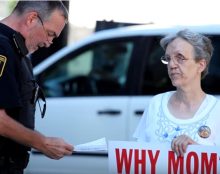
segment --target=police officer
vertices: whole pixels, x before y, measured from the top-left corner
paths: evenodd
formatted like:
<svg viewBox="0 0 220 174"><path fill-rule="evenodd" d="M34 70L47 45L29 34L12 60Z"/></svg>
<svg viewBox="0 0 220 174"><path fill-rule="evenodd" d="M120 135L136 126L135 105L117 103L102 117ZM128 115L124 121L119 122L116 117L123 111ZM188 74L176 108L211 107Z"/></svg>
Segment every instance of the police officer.
<svg viewBox="0 0 220 174"><path fill-rule="evenodd" d="M34 130L34 117L35 105L37 101L42 95L36 82L34 81L32 69L30 61L27 57L27 55L34 52L40 47L48 47L53 43L53 39L59 36L67 21L68 12L61 1L51 1L19 1L11 14L0 22L0 174L22 174L24 169L28 164L30 148L35 148L50 158L55 159L59 159L67 155L72 154L73 146L65 142L62 138L48 137Z"/></svg>

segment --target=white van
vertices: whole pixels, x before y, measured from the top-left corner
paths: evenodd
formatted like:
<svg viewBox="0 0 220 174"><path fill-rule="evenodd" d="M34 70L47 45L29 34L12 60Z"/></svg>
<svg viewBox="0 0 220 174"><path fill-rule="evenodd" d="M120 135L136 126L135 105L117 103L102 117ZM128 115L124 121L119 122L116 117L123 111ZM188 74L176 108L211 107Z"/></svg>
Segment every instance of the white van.
<svg viewBox="0 0 220 174"><path fill-rule="evenodd" d="M171 84L167 74L166 66L160 62L160 58L164 53L159 44L160 39L166 34L182 29L187 28L208 35L213 42L215 50L210 66L209 74L202 83L204 90L208 93L217 95L220 94L220 83L218 82L220 78L220 25L194 26L167 26L148 25L144 26L136 26L113 29L97 32L85 39L64 48L51 56L34 68L34 73L39 83L44 90L47 97L47 109L45 118L41 119L39 112L36 115L36 129L49 136L59 136L63 138L74 145L89 142L104 137L108 140L133 140L132 135L144 110L147 106L152 95L174 89ZM26 170L26 174L103 174L108 173L108 154L95 152L83 153L74 153L70 156L57 161L49 159L40 153L32 150L30 162Z"/></svg>

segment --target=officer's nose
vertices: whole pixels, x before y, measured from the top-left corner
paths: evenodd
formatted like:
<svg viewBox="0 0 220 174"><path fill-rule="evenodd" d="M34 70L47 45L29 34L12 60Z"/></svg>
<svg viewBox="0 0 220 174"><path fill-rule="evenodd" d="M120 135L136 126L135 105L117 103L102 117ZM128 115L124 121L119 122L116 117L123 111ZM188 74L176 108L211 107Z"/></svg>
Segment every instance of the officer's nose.
<svg viewBox="0 0 220 174"><path fill-rule="evenodd" d="M51 41L49 40L48 39L45 43L45 46L46 48L51 47L49 46L53 44L52 39Z"/></svg>

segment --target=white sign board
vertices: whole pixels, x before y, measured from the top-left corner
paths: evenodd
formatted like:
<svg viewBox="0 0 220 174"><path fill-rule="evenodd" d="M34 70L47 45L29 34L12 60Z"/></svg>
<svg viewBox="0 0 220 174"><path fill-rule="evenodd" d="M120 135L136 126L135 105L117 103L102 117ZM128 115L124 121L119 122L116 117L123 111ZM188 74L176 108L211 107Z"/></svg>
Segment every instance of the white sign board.
<svg viewBox="0 0 220 174"><path fill-rule="evenodd" d="M109 173L110 174L117 174L121 173L126 174L193 174L220 174L220 147L216 146L212 146L192 145L188 146L187 151L183 157L177 157L175 153L171 149L169 144L155 144L135 142L121 141L109 141L108 146Z"/></svg>

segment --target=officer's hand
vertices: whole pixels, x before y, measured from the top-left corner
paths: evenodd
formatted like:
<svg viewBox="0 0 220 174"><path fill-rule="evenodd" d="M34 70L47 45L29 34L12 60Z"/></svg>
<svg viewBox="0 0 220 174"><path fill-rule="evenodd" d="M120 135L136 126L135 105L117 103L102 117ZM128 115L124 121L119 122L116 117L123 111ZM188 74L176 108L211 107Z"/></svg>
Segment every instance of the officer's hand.
<svg viewBox="0 0 220 174"><path fill-rule="evenodd" d="M172 140L171 144L171 148L177 155L178 156L183 156L186 151L188 145L193 144L199 144L193 140L188 136L186 135L181 135L177 137Z"/></svg>
<svg viewBox="0 0 220 174"><path fill-rule="evenodd" d="M74 147L71 145L67 143L61 138L50 137L46 137L44 143L44 149L42 151L44 154L50 158L55 159L59 159L65 156L66 155L71 155L73 151Z"/></svg>

